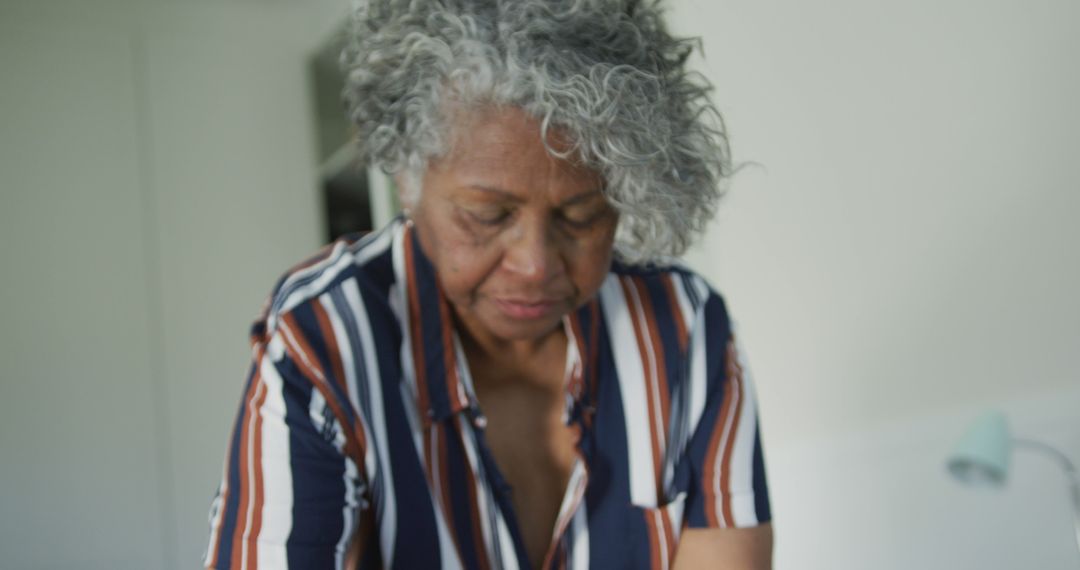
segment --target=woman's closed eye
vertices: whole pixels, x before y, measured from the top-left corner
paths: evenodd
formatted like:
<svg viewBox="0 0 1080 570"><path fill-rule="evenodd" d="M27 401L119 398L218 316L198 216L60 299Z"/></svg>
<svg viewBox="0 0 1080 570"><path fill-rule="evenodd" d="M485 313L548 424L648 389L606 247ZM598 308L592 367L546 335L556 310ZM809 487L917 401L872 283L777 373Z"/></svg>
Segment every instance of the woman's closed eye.
<svg viewBox="0 0 1080 570"><path fill-rule="evenodd" d="M601 219L607 211L605 208L599 208L594 207L590 208L576 208L560 212L559 217L562 222L571 227L577 229L585 229Z"/></svg>
<svg viewBox="0 0 1080 570"><path fill-rule="evenodd" d="M495 226L507 220L511 213L509 209L501 207L483 207L481 208L468 208L464 210L470 220L479 224L489 226Z"/></svg>

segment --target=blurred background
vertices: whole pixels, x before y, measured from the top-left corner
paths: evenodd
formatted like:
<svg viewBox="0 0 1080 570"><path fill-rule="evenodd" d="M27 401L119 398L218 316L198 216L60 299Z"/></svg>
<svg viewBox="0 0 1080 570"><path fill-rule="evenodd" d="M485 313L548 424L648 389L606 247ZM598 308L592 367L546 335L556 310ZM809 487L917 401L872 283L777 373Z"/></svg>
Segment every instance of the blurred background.
<svg viewBox="0 0 1080 570"><path fill-rule="evenodd" d="M1080 67L1080 4L1065 0L805 1L670 0L670 24L681 34L702 36L706 55L693 63L715 83L737 160L745 163L707 237L687 258L726 295L757 379L777 536L777 569L1078 568L1080 560L1073 538L1065 475L1042 457L1017 453L1007 488L997 491L963 488L948 478L943 461L969 422L987 408L1006 411L1017 435L1046 441L1080 462ZM247 328L278 275L344 228L378 225L394 207L383 181L350 168L348 134L334 90L333 45L348 11L347 0L0 0L0 568L198 568L207 533L207 515L248 364Z"/></svg>

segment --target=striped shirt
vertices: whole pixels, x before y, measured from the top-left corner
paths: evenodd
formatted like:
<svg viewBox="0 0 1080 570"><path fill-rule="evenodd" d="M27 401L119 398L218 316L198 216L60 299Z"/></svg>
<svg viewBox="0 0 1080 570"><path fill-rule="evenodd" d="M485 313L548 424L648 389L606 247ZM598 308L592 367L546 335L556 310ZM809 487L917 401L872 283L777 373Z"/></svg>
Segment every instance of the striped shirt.
<svg viewBox="0 0 1080 570"><path fill-rule="evenodd" d="M399 218L378 233L342 238L280 279L252 330L252 363L227 454L222 480L212 504L206 566L218 568L419 568L522 569L531 567L513 510L510 489L485 441L486 422L475 397L468 365L431 265L419 247L411 225ZM738 354L723 300L697 275L678 267L644 269L615 263L595 297L562 320L567 340L565 420L575 435L577 456L557 517L545 568L669 568L682 529L754 526L771 519L752 383Z"/></svg>

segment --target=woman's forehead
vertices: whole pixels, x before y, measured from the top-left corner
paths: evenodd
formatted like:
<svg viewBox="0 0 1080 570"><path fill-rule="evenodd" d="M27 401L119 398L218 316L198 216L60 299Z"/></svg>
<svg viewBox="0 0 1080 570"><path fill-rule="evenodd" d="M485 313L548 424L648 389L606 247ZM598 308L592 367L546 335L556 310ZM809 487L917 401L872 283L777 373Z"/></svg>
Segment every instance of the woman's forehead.
<svg viewBox="0 0 1080 570"><path fill-rule="evenodd" d="M429 174L451 178L456 185L475 186L511 191L533 184L552 187L559 195L567 192L575 194L587 189L600 186L600 176L594 171L575 161L553 155L549 146L552 142L550 136L545 146L539 121L521 110L512 108L489 108L484 112L477 111L454 122L454 143L447 154L429 162Z"/></svg>

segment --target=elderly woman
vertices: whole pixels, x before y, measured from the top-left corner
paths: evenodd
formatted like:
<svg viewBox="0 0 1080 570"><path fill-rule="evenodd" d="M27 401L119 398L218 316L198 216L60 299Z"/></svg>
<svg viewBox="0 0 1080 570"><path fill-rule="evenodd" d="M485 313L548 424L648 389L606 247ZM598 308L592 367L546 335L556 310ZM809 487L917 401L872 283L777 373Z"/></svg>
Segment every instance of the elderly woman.
<svg viewBox="0 0 1080 570"><path fill-rule="evenodd" d="M342 58L347 71L346 98L367 162L395 175L406 213L378 232L339 240L280 279L252 333L253 362L212 515L206 566L221 568L768 568L771 555L770 513L752 387L740 360L724 303L699 276L672 263L711 217L730 163L721 121L707 99L708 85L683 67L693 42L669 36L654 3L632 0L371 0L356 7L351 41Z"/></svg>

